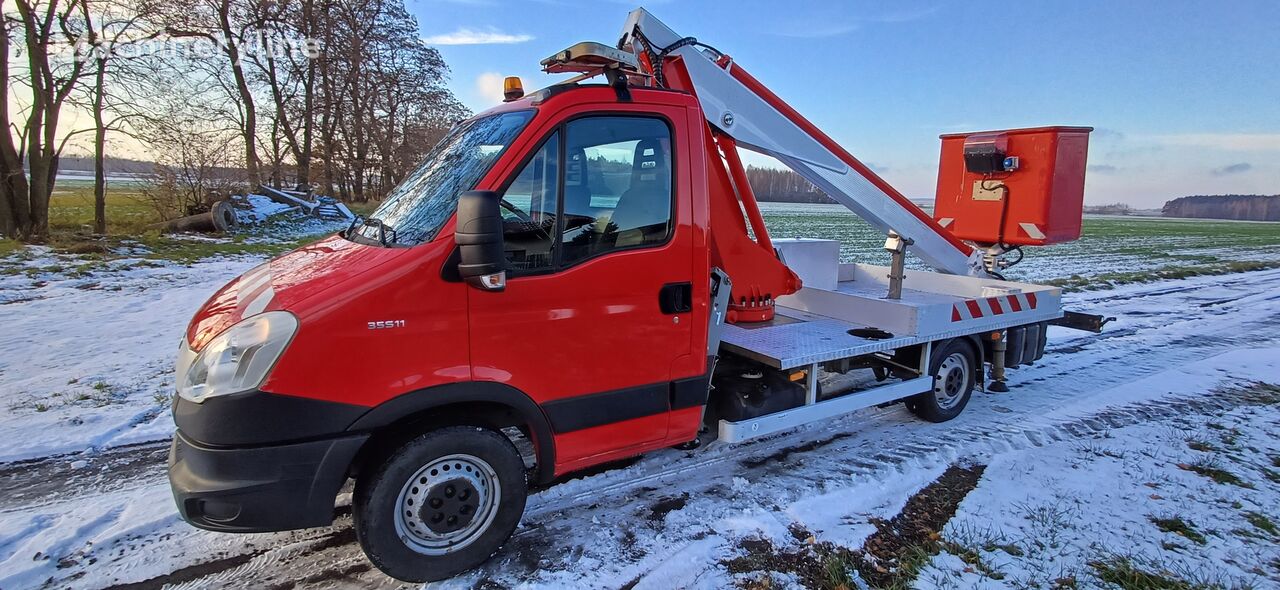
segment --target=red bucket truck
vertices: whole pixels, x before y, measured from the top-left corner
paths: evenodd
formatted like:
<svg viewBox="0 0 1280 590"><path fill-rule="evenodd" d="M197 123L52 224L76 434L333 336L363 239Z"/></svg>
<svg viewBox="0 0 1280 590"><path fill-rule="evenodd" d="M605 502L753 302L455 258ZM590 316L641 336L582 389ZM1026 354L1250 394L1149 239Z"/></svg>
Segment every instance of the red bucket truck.
<svg viewBox="0 0 1280 590"><path fill-rule="evenodd" d="M1087 128L1048 128L946 137L935 221L717 49L673 32L643 9L630 13L617 46L579 43L541 62L545 71L579 76L527 95L510 83L506 102L457 125L370 216L341 233L263 263L218 290L194 316L179 348L169 477L182 518L203 529L231 532L263 532L329 525L340 488L354 479L353 514L358 541L376 567L400 580L439 580L472 568L492 555L519 525L529 485L543 486L568 473L653 450L715 438L730 444L871 406L900 401L924 420L945 421L961 413L975 387L1000 388L1006 369L1042 356L1049 322L1098 329L1098 317L1064 313L1055 287L1004 280L999 274L1008 251L1078 236ZM739 157L738 146L771 155L886 234L891 266L840 262L838 243L819 240L770 240ZM823 371L869 376L837 391L818 386ZM934 270L905 270L908 252Z"/></svg>

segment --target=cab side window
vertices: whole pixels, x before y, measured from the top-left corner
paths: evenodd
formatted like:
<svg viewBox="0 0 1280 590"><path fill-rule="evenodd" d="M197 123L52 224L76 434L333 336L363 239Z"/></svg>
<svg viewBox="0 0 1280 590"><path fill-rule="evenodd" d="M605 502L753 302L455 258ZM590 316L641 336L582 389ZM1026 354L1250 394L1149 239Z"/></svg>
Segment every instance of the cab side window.
<svg viewBox="0 0 1280 590"><path fill-rule="evenodd" d="M528 162L507 188L501 202L504 226L504 239L509 271L516 275L553 269L557 212L559 198L559 132L550 137Z"/></svg>
<svg viewBox="0 0 1280 590"><path fill-rule="evenodd" d="M672 233L672 205L671 132L665 120L649 117L602 116L574 119L550 136L508 185L502 200L505 247L509 271L515 276L555 270L615 250L664 244Z"/></svg>
<svg viewBox="0 0 1280 590"><path fill-rule="evenodd" d="M660 244L666 242L672 230L672 204L671 131L663 120L645 117L590 117L571 121L566 125L564 203L560 229L562 245L561 261L564 266L614 250Z"/></svg>

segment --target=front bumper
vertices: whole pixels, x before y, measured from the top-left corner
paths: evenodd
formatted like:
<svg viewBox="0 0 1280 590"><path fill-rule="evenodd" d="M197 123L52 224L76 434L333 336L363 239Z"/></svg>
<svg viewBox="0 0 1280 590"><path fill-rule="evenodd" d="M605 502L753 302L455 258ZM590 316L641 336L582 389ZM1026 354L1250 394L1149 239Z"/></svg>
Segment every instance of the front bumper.
<svg viewBox="0 0 1280 590"><path fill-rule="evenodd" d="M195 526L209 530L229 532L265 532L324 526L331 524L334 514L334 499L347 478L348 469L368 434L359 434L283 445L231 447L206 446L190 439L180 430L175 433L169 457L169 479L181 516Z"/></svg>

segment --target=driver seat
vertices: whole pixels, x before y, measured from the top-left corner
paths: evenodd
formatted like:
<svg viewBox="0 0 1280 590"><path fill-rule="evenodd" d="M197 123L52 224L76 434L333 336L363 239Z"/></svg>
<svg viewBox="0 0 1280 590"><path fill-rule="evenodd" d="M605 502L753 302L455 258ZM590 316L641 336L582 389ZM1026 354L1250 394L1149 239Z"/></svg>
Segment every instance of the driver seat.
<svg viewBox="0 0 1280 590"><path fill-rule="evenodd" d="M610 219L610 224L617 235L614 247L623 247L639 245L656 236L665 235L671 219L671 179L667 154L658 139L643 139L638 142L635 148L630 186L620 197Z"/></svg>

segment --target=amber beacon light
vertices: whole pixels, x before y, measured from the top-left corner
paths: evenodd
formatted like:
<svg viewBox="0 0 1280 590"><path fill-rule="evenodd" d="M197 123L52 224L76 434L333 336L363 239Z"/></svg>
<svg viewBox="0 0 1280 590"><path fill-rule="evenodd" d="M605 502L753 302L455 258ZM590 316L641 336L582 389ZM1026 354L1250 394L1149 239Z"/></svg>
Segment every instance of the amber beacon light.
<svg viewBox="0 0 1280 590"><path fill-rule="evenodd" d="M524 92L521 79L515 76L511 76L504 79L504 102L508 102L520 99L524 96Z"/></svg>

